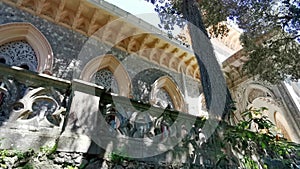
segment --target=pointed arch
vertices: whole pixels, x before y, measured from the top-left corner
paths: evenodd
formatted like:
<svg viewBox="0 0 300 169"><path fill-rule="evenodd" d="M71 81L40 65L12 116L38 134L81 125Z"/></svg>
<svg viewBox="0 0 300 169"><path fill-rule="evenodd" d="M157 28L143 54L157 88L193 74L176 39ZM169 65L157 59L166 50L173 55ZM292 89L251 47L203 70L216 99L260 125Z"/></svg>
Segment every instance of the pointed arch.
<svg viewBox="0 0 300 169"><path fill-rule="evenodd" d="M131 81L126 69L124 67L120 61L116 59L113 55L103 55L94 58L87 63L84 68L82 72L81 71L80 79L87 81L91 81L94 74L99 70L103 69L107 69L111 71L116 79L116 80L118 84L118 88L121 96L130 97L131 97Z"/></svg>
<svg viewBox="0 0 300 169"><path fill-rule="evenodd" d="M263 115L267 116L272 123L276 125L276 127L281 129L282 130L282 134L284 134L284 137L290 140L291 141L299 143L298 131L293 127L293 123L292 122L288 120L288 117L284 110L284 108L279 105L278 104L273 98L269 97L259 97L254 100L252 104L249 105L249 107L259 108L261 107L265 107L269 110L263 112Z"/></svg>
<svg viewBox="0 0 300 169"><path fill-rule="evenodd" d="M163 89L169 94L174 105L174 108L179 111L185 111L185 104L183 96L180 90L176 84L170 77L166 76L163 76L158 79L152 84L152 88L150 98L150 102L151 104L155 104L157 100L156 99L157 94L159 90L160 89L162 88Z"/></svg>
<svg viewBox="0 0 300 169"><path fill-rule="evenodd" d="M53 52L51 47L49 43L43 34L35 27L32 24L28 23L10 23L6 24L0 25L0 45L11 42L16 41L24 40L30 44L30 45L33 49L36 55L38 62L37 70L38 72L42 72L45 70L50 71L52 70L53 62Z"/></svg>

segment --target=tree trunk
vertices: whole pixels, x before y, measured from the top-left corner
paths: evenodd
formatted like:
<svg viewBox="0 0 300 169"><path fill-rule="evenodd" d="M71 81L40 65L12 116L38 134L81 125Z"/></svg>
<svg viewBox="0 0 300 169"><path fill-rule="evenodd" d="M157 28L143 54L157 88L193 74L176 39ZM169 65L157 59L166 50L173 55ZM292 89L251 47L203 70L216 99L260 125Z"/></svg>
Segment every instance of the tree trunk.
<svg viewBox="0 0 300 169"><path fill-rule="evenodd" d="M200 68L201 81L206 102L207 109L210 116L213 116L218 119L224 118L230 108L231 102L231 97L229 92L222 72L219 64L214 53L214 50L211 43L201 18L201 14L196 0L183 0L182 7L183 16L187 20L188 24L188 28L192 43L192 47L193 49Z"/></svg>

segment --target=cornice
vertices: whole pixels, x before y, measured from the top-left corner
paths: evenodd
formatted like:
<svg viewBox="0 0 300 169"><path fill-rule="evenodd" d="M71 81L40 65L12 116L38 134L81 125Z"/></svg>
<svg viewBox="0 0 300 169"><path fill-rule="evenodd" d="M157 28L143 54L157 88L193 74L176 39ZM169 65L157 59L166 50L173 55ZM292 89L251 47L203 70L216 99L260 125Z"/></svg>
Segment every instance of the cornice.
<svg viewBox="0 0 300 169"><path fill-rule="evenodd" d="M200 80L200 74L197 61L191 49L168 37L167 34L155 27L119 8L102 0L1 0L4 2L35 15L78 32L84 35L115 46L116 47L129 53L133 53L149 61L162 66L179 73L184 73L196 80Z"/></svg>

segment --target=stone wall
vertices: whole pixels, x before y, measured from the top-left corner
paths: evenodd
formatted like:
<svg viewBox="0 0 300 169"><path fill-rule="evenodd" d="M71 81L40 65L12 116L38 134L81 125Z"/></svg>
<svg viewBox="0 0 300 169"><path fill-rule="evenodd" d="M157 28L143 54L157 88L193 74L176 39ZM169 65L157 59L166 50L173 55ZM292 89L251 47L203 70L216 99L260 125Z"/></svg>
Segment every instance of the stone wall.
<svg viewBox="0 0 300 169"><path fill-rule="evenodd" d="M155 166L178 165L184 163L196 157L190 156L193 148L187 148L187 142L178 144L182 138L186 136L194 121L198 120L197 126L202 124L204 120L187 114L151 106L151 111L147 111L150 105L119 97L114 97L98 86L78 80L68 81L50 76L46 76L4 65L0 65L0 72L1 82L6 85L5 103L1 105L12 105L12 110L3 112L9 117L0 122L0 162L2 168L12 168L20 166L34 166L36 169L43 165L56 167L77 166L87 162L81 157L83 153L99 155L97 165L106 161L113 161L121 157L120 156L110 157L110 152L114 152L130 156L123 165L125 166L129 163L134 166ZM14 91L19 91L24 85L28 87L27 94L20 99ZM188 140L193 139L198 135L199 128L193 128L188 136ZM56 151L56 155L44 157L44 154ZM116 120L117 117L120 125L114 125L111 122ZM118 166L120 163L110 162L110 163ZM33 153L27 149L31 149L38 153ZM95 163L94 159L88 162ZM112 150L109 145L114 145ZM72 91L68 91L72 85ZM38 150L43 151L41 155ZM5 110L1 106L0 110ZM161 146L166 147L161 150ZM172 151L167 151L173 147ZM81 163L75 162L81 160ZM110 165L108 162L104 165Z"/></svg>
<svg viewBox="0 0 300 169"><path fill-rule="evenodd" d="M237 168L241 165L242 157L238 152L249 151L262 152L261 160L273 169L275 164L281 168L291 168L285 162L289 160L299 166L299 149L292 143L288 143L284 140L274 136L256 134L248 130L243 130L239 127L232 127L221 121L218 121L218 127L210 121L174 111L152 107L150 111L144 111L149 109L149 105L126 99L106 93L104 89L89 83L77 80L71 82L49 76L38 75L28 71L0 65L0 77L11 77L7 83L7 91L12 91L12 81L18 81L30 87L29 95L25 95L26 98L34 98L30 103L23 103L18 100L10 101L16 105L9 117L14 117L0 124L0 168L15 168L19 167L28 168L137 168ZM287 151L285 146L273 148L279 144L274 140L280 139L283 144L289 144L296 147ZM206 135L205 128L213 129L217 127L213 135ZM265 146L245 147L241 145L261 145ZM5 97L14 97L13 92ZM283 150L291 154L282 155ZM52 108L51 103L59 103ZM72 86L72 92L66 91ZM118 118L119 124L113 123ZM32 112L32 106L36 111ZM241 143L241 139L246 140ZM258 162L255 158L253 162ZM92 88L95 92L91 93Z"/></svg>
<svg viewBox="0 0 300 169"><path fill-rule="evenodd" d="M0 18L0 24L15 22L28 22L34 25L38 30L42 32L49 42L53 50L54 54L54 67L53 71L55 76L63 78L68 78L69 80L72 76L71 72L64 70L67 70L72 60L76 58L79 52L78 49L80 49L82 45L88 38L78 33L61 26L52 23L48 21L37 16L32 15L29 13L10 6L0 1L0 9L1 13Z"/></svg>
<svg viewBox="0 0 300 169"><path fill-rule="evenodd" d="M146 79L149 77L137 77L139 73L148 69L157 69L164 73L162 74L168 74L176 83L181 90L182 94L186 93L188 97L195 98L199 97L199 96L202 91L201 86L199 81L196 81L191 78L186 76L182 77L182 75L173 71L153 63L141 58L135 54L130 54L107 44L102 43L96 40L62 26L53 23L49 21L33 15L25 11L19 10L18 8L12 7L0 1L0 24L15 22L28 22L34 25L36 28L42 32L49 42L53 50L54 56L53 75L57 77L70 80L70 79L77 78L86 63L91 59L95 57L107 54L111 54L118 58L124 66L128 73L131 79L137 78L140 79ZM186 86L182 85L185 80Z"/></svg>
<svg viewBox="0 0 300 169"><path fill-rule="evenodd" d="M5 154L0 158L0 169L20 168L33 169L37 168L66 169L83 169L81 168L90 169L152 169L174 169L205 168L210 167L209 165L205 167L206 166L201 165L185 163L178 163L158 162L140 161L122 157L112 154L106 159L99 156L91 155L80 153L57 152L51 153L43 151L37 152L30 150L21 152L21 151L10 150L6 151L0 151L1 154ZM235 166L227 166L230 167L237 167Z"/></svg>

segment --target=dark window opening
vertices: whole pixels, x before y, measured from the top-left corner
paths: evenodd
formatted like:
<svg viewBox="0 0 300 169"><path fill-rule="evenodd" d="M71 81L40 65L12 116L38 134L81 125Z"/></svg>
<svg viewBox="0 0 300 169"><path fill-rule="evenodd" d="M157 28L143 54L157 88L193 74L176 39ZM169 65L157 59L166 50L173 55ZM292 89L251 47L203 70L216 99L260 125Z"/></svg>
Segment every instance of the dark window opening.
<svg viewBox="0 0 300 169"><path fill-rule="evenodd" d="M5 64L6 62L7 61L3 58L0 58L0 63L1 63Z"/></svg>
<svg viewBox="0 0 300 169"><path fill-rule="evenodd" d="M25 64L22 64L20 67L24 69L29 70L29 66Z"/></svg>

